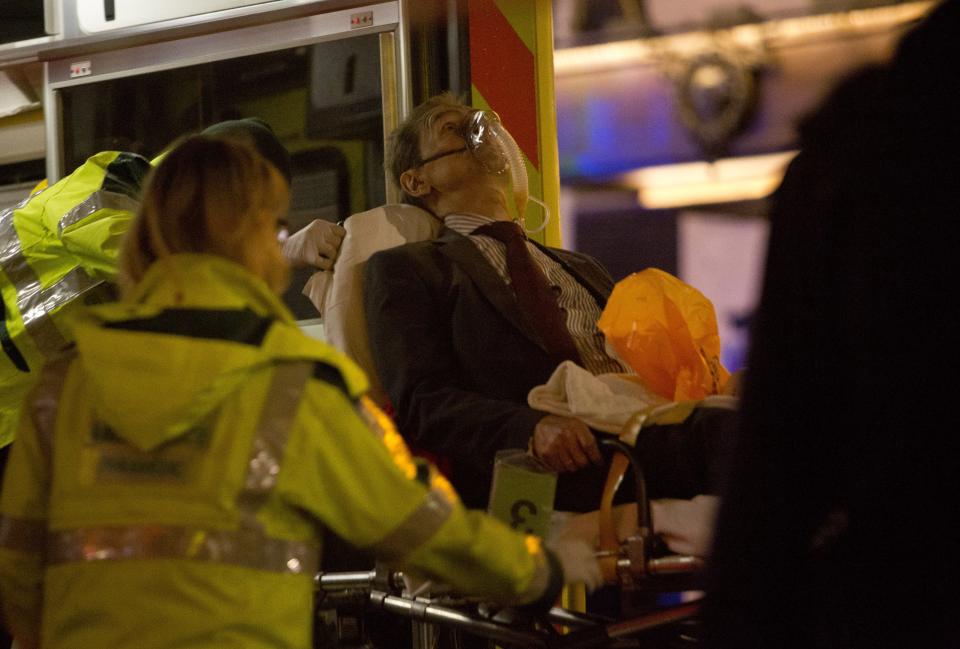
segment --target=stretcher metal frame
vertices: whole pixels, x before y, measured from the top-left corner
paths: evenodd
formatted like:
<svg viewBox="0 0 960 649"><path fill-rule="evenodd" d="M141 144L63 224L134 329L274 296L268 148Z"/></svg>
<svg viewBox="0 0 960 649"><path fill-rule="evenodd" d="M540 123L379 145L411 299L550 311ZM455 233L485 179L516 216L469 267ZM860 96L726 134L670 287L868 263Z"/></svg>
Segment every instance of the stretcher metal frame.
<svg viewBox="0 0 960 649"><path fill-rule="evenodd" d="M367 571L319 573L315 579L318 610L340 609L361 612L367 607L409 619L413 622L413 648L424 649L434 646L438 628L452 629L492 641L500 647L529 647L549 649L580 649L620 646L625 639L641 639L645 634L685 622L694 622L700 610L702 596L678 604L659 606L629 614L620 621L554 606L543 616L531 617L513 609L492 607L476 600L448 596L420 597L406 593L401 573L376 569ZM621 593L695 591L704 566L702 559L683 555L654 556L660 546L654 534L642 470L627 445L617 440L605 440L601 442L614 447L617 460L611 466L603 499L608 505L628 465L634 469L637 494L637 532L613 549L604 548L603 538L597 560L608 565L604 571L606 582L620 586ZM610 534L613 527L609 506L601 506L601 536Z"/></svg>

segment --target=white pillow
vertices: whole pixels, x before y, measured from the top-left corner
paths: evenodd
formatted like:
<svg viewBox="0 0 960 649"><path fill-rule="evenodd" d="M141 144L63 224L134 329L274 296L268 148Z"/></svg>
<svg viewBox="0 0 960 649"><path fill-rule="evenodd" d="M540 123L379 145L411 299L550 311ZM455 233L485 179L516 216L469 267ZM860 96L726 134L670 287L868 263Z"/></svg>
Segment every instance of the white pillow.
<svg viewBox="0 0 960 649"><path fill-rule="evenodd" d="M364 265L370 256L379 251L407 243L435 239L442 223L427 211L409 204L387 204L349 217L344 223L346 233L333 269L331 281L327 283L322 313L327 341L349 356L367 373L371 385L370 396L379 404L387 403L386 395L377 377L368 341L363 296Z"/></svg>

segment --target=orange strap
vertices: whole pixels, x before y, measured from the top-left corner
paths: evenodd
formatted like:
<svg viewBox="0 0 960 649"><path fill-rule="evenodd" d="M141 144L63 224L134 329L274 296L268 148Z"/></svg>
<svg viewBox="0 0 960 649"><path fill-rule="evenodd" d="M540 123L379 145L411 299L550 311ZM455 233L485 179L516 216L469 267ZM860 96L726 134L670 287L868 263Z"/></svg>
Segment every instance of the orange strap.
<svg viewBox="0 0 960 649"><path fill-rule="evenodd" d="M619 551L619 541L617 534L612 511L613 498L629 466L629 459L622 453L618 452L614 454L603 491L599 513L599 549L601 553L599 561L602 574L606 583L617 583L617 562Z"/></svg>
<svg viewBox="0 0 960 649"><path fill-rule="evenodd" d="M617 583L617 561L620 547L612 512L613 498L630 464L629 458L621 452L616 452L612 459L601 500L599 515L599 544L600 556L599 561L602 574L607 583ZM632 446L645 420L654 407L652 407L633 414L623 427L619 438Z"/></svg>

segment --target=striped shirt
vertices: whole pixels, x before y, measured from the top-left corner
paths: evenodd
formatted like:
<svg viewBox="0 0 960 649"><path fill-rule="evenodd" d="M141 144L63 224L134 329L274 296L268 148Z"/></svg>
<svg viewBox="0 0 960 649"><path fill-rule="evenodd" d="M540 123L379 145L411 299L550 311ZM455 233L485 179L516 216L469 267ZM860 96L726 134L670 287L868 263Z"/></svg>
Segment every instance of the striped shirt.
<svg viewBox="0 0 960 649"><path fill-rule="evenodd" d="M566 315L566 324L580 355L583 366L593 374L614 373L634 373L629 368L606 353L603 335L596 326L602 311L591 293L560 264L528 240L526 246L558 297L558 304ZM476 246L506 284L511 284L506 261L506 245L491 236L471 234L477 228L495 220L490 218L473 214L454 214L444 217L444 225L452 230L469 238Z"/></svg>

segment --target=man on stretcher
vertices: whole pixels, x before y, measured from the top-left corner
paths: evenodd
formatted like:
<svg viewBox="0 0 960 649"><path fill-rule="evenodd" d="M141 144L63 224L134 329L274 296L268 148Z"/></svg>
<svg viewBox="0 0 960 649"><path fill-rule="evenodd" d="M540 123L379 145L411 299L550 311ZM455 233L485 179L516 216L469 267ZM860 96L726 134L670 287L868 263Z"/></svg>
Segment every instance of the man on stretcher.
<svg viewBox="0 0 960 649"><path fill-rule="evenodd" d="M429 238L378 252L365 261L373 244L351 238L351 225L360 233L366 226L363 216L383 218L383 208L347 219L344 249L353 243L367 252L342 254L333 275L364 272L363 303L374 372L393 408L399 429L413 448L446 460L452 482L468 507L485 508L489 498L496 451L523 448L559 474L554 511L589 512L598 508L612 450L596 442L598 433L577 416L558 414L530 404L531 390L546 385L559 367L571 367L592 377L636 374L630 366L609 352L597 323L613 288L613 280L597 261L580 253L545 247L525 237L523 228L527 197L525 177L518 172L516 145L495 116L461 104L446 94L424 102L394 134L388 167L407 204L401 211L429 221ZM695 407L681 416L645 426L634 441L633 453L642 468L651 499L677 499L654 505L654 521L670 542L677 521L691 516L704 523L713 514L712 500L695 497L717 493L723 450L734 429L734 411L728 407ZM684 538L690 549L703 550L708 522ZM630 489L620 489L616 501L624 504L635 497Z"/></svg>

